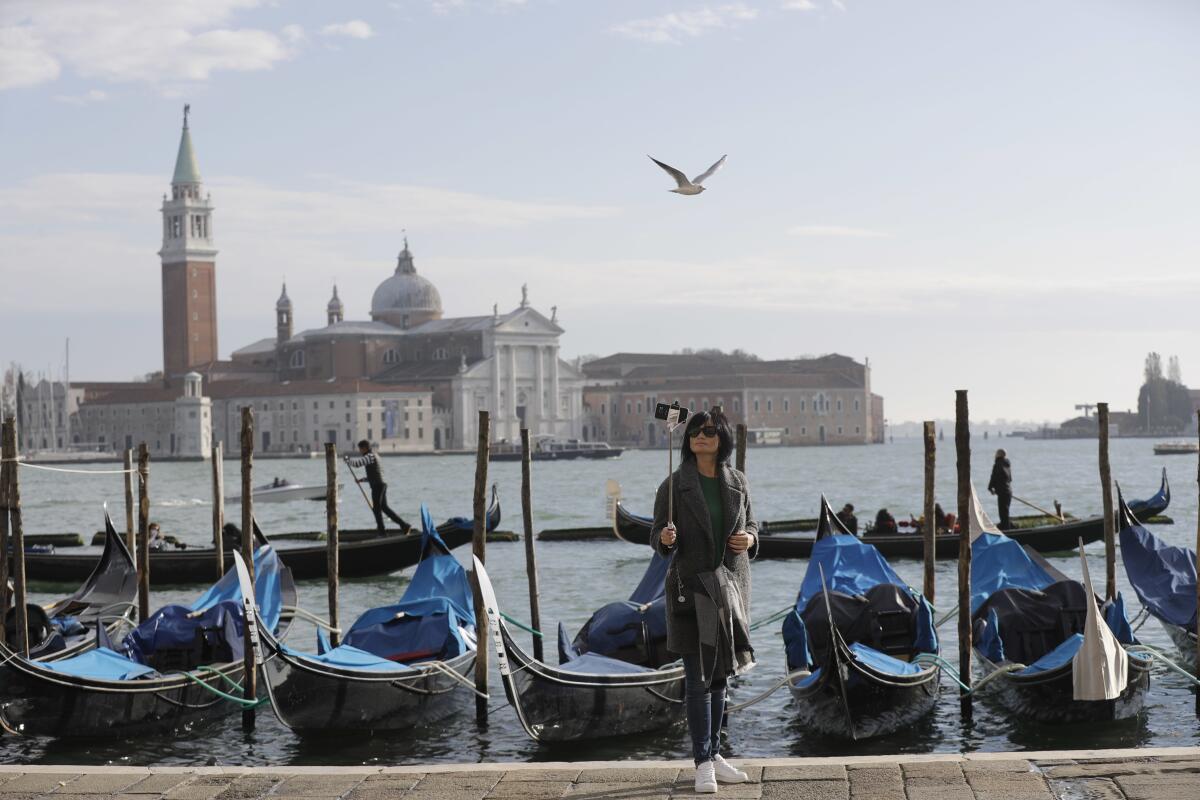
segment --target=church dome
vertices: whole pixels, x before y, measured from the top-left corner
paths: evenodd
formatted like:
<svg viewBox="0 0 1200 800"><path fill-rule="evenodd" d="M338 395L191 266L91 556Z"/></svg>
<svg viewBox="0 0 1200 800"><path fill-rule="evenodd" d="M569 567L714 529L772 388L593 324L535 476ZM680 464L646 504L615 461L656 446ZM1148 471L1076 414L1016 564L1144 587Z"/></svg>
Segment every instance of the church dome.
<svg viewBox="0 0 1200 800"><path fill-rule="evenodd" d="M404 248L400 253L394 274L382 282L374 292L371 305L371 315L374 320L382 321L403 328L409 328L431 319L439 319L442 315L442 305L439 291L429 280L417 274L411 252L406 241Z"/></svg>

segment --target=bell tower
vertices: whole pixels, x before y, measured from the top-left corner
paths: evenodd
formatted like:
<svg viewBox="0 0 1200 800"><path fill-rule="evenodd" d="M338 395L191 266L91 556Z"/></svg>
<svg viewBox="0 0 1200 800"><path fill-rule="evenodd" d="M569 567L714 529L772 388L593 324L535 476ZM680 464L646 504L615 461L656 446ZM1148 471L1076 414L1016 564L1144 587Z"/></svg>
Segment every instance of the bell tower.
<svg viewBox="0 0 1200 800"><path fill-rule="evenodd" d="M163 244L160 253L162 274L163 362L164 379L178 378L192 369L218 359L215 278L215 259L217 252L213 243L211 197L204 192L189 129L190 106L184 105L182 132L169 197L164 195L161 211L163 220Z"/></svg>

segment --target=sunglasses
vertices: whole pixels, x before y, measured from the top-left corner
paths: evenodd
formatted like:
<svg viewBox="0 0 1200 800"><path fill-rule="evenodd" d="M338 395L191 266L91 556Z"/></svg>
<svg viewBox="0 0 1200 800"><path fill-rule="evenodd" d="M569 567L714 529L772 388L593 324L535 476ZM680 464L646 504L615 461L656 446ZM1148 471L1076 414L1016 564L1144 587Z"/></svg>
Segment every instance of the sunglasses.
<svg viewBox="0 0 1200 800"><path fill-rule="evenodd" d="M690 432L690 437L695 438L701 435L706 437L713 438L718 436L718 430L716 426L706 425L695 429Z"/></svg>

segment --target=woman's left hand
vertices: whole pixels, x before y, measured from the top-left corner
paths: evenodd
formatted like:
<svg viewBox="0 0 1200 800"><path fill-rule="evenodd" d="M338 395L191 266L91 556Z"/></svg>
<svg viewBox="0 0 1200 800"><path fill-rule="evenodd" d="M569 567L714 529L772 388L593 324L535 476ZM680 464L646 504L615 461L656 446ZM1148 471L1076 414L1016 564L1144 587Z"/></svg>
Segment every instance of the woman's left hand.
<svg viewBox="0 0 1200 800"><path fill-rule="evenodd" d="M750 548L754 541L753 536L742 529L728 538L728 547L733 553L738 554L745 552Z"/></svg>

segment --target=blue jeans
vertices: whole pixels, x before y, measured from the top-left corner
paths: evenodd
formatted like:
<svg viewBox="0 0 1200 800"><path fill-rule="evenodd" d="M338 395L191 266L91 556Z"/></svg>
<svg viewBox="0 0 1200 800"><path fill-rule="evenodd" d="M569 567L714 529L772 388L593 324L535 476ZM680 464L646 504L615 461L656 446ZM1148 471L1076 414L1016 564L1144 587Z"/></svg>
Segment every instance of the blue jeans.
<svg viewBox="0 0 1200 800"><path fill-rule="evenodd" d="M720 735L726 700L726 681L724 677L713 680L711 686L706 686L701 679L702 672L699 653L682 655L685 677L685 694L687 722L692 742L693 757L696 765L710 760L719 753Z"/></svg>

